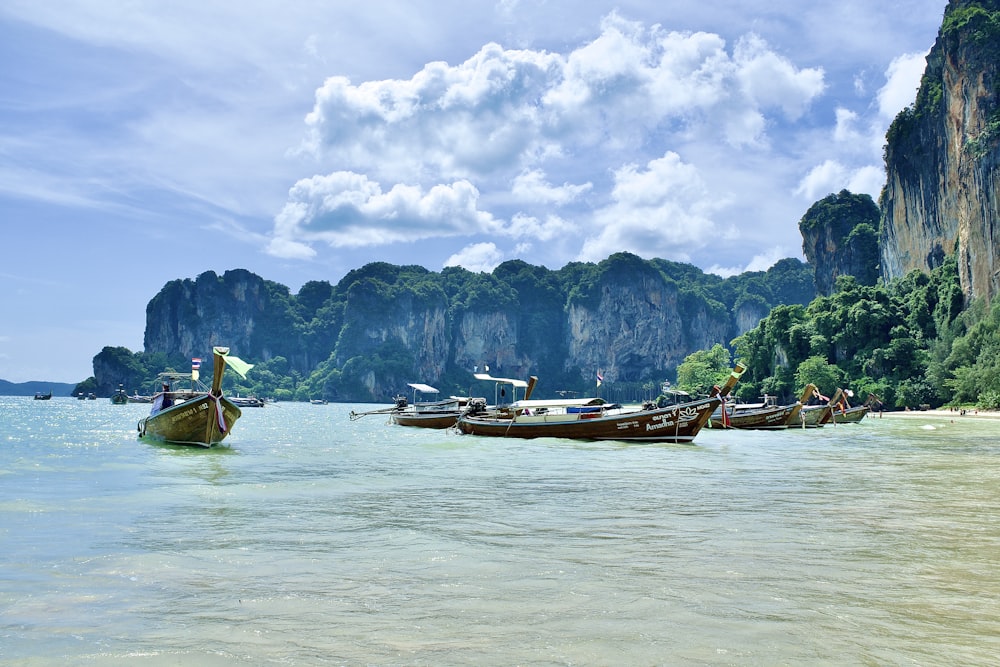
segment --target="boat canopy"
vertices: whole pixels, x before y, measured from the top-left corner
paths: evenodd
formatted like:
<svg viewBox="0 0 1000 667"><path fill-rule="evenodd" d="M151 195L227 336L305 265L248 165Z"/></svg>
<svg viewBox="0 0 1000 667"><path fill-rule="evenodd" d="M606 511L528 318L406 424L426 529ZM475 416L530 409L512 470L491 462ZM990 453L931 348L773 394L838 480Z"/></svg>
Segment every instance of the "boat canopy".
<svg viewBox="0 0 1000 667"><path fill-rule="evenodd" d="M520 400L511 404L511 408L520 409L526 408L530 409L545 408L549 409L554 408L575 407L598 406L603 405L607 402L600 398L580 398L582 399Z"/></svg>
<svg viewBox="0 0 1000 667"><path fill-rule="evenodd" d="M407 383L411 388L422 393L432 393L436 394L439 393L439 390L433 387L426 384L418 383Z"/></svg>
<svg viewBox="0 0 1000 667"><path fill-rule="evenodd" d="M508 384L518 388L528 388L528 382L523 380L515 379L493 377L485 373L475 373L474 377L479 380Z"/></svg>

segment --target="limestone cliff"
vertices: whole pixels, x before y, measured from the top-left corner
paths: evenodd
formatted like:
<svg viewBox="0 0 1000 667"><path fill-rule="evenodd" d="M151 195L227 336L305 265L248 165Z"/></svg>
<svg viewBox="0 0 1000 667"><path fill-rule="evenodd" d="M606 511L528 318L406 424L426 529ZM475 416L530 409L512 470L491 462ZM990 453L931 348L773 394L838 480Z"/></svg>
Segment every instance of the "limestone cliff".
<svg viewBox="0 0 1000 667"><path fill-rule="evenodd" d="M880 211L869 195L856 195L844 190L839 193L830 195L812 205L800 221L799 228L803 238L803 253L814 268L814 276L817 293L826 296L833 294L837 277L845 275L854 276L861 285L874 285L879 279L879 251L877 233Z"/></svg>
<svg viewBox="0 0 1000 667"><path fill-rule="evenodd" d="M889 129L886 150L887 182L881 198L882 220L880 240L883 279L893 279L916 269L925 271L940 265L944 257L957 251L961 284L966 297L992 299L1000 287L1000 210L997 196L1000 189L1000 35L1000 0L950 0L936 42L927 58L927 64L915 104L899 114Z"/></svg>
<svg viewBox="0 0 1000 667"><path fill-rule="evenodd" d="M293 376L308 384L309 396L335 400L384 401L405 390L407 382L427 382L449 393L469 391L472 371L488 367L496 374L520 378L538 374L547 390L590 388L599 369L609 383L643 383L662 380L691 352L727 342L757 324L777 303L806 303L814 297L808 266L796 260L783 260L770 270L722 279L691 266L619 253L598 264L574 263L555 271L517 261L504 263L491 274L473 273L453 266L437 274L421 267L374 263L348 273L335 287L327 283L308 283L294 296L287 288L243 270L204 273L196 279L170 281L148 304L144 354L161 367L165 361L182 370L191 356L209 356L212 345L226 345L277 384ZM115 387L133 360L124 349L102 352L98 380Z"/></svg>

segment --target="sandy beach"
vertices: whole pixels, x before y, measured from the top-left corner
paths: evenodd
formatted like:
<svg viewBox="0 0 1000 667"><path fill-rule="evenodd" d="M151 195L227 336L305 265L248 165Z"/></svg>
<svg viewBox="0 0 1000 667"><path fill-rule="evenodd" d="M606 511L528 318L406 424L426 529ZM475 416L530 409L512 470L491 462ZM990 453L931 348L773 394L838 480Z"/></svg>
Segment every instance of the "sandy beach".
<svg viewBox="0 0 1000 667"><path fill-rule="evenodd" d="M1000 411L990 411L984 410L966 409L965 414L961 414L960 410L937 409L938 410L914 411L885 411L881 413L875 412L870 413L867 418L890 418L941 417L939 418L962 419L1000 419Z"/></svg>

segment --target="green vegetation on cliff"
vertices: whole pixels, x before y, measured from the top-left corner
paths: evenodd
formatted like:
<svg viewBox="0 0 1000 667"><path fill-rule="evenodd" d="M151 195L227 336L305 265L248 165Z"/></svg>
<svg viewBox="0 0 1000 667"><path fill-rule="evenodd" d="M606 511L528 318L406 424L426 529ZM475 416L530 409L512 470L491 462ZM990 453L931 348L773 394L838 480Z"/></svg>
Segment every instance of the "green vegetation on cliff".
<svg viewBox="0 0 1000 667"><path fill-rule="evenodd" d="M490 362L496 371L543 376L549 389L587 390L595 368L582 368L566 362L571 353L570 309L583 307L588 319L601 319L600 304L615 304L621 297L666 299L670 302L645 304L643 312L683 331L676 343L688 352L699 348L699 326L718 332L718 342L724 342L765 315L772 306L785 303L807 304L814 294L810 267L795 259L782 260L766 272L752 272L724 279L689 265L619 253L599 263L572 263L557 271L515 260L503 263L491 273L475 273L453 266L436 273L421 267L373 263L347 273L335 286L323 281L306 282L297 294L244 270L202 273L196 280L172 280L148 303L145 352L134 353L124 348L105 348L94 360L97 388L107 395L123 381L128 391L149 391L157 373L166 370L186 371L192 356L208 357L211 344L223 344L256 366L245 381L227 374L227 390L283 399L386 400L414 381L431 382L445 393L468 393L473 367ZM639 384L671 374L674 369L662 358L645 358L640 350L620 358L622 380ZM736 315L745 311L754 319L740 329ZM583 358L600 357L601 349L590 355L578 348L573 352ZM620 330L620 322L600 325Z"/></svg>
<svg viewBox="0 0 1000 667"><path fill-rule="evenodd" d="M734 393L746 399L766 393L794 397L807 382L813 382L828 396L839 386L851 388L862 398L874 393L887 407L914 407L925 404L1000 402L1000 310L984 318L981 305L963 312L964 298L959 283L955 258L950 257L929 275L916 271L887 285L863 286L851 277L838 278L836 292L828 297L819 297L807 306L778 306L756 327L733 341L737 357L749 367Z"/></svg>

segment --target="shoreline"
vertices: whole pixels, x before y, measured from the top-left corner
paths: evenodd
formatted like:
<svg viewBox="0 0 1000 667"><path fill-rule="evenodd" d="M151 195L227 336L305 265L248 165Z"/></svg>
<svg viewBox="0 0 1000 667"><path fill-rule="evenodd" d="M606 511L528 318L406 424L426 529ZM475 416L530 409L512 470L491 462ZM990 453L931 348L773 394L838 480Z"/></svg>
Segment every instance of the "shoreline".
<svg viewBox="0 0 1000 667"><path fill-rule="evenodd" d="M892 411L885 411L880 413L873 411L866 416L867 419L874 418L879 418L879 414L884 418L940 417L940 418L963 419L1000 419L1000 411L993 411L966 409L965 415L956 410L936 409L934 410Z"/></svg>

